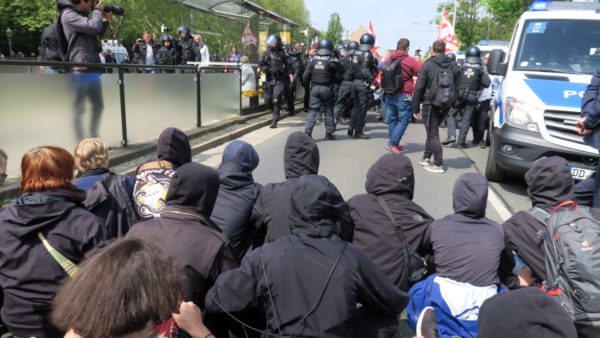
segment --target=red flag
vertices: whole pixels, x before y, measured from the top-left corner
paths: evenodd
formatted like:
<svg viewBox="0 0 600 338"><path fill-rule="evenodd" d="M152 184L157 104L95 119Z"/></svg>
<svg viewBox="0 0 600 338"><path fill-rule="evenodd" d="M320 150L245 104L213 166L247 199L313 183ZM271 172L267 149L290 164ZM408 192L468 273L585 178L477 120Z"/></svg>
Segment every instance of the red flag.
<svg viewBox="0 0 600 338"><path fill-rule="evenodd" d="M438 32L438 40L442 40L442 41L446 42L446 52L450 52L452 53L456 52L460 49L460 45L455 34L454 27L449 19L447 11L444 11Z"/></svg>
<svg viewBox="0 0 600 338"><path fill-rule="evenodd" d="M316 30L313 38L312 43L313 48L318 48L319 40L319 35L317 31Z"/></svg>
<svg viewBox="0 0 600 338"><path fill-rule="evenodd" d="M247 47L247 46L252 45L257 45L257 40L251 30L250 25L248 22L247 24L244 31L242 35L242 44Z"/></svg>
<svg viewBox="0 0 600 338"><path fill-rule="evenodd" d="M370 20L368 30L371 35L373 35L374 39L375 39L375 43L372 49L371 48L371 52L375 57L379 57L381 56L379 52L380 45L378 44L376 35L374 32L373 26L371 21Z"/></svg>

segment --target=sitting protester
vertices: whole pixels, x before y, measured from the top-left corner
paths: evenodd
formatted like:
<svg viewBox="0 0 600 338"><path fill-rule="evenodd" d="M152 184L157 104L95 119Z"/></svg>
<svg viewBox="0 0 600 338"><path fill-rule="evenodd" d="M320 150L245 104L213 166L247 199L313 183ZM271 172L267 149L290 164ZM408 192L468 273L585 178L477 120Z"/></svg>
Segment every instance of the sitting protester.
<svg viewBox="0 0 600 338"><path fill-rule="evenodd" d="M104 221L105 228L104 233L107 240L124 236L132 225L138 222L138 218L132 200L134 181L132 177L119 175L108 171L108 145L99 138L83 139L74 150L76 168L82 173L82 177L77 180L75 185L88 193L84 202L85 207Z"/></svg>
<svg viewBox="0 0 600 338"><path fill-rule="evenodd" d="M116 241L98 251L94 256L84 262L75 276L65 281L53 301L52 322L63 331L67 332L66 338L135 337L147 337L159 325L172 317L181 329L186 331L193 338L204 338L212 335L203 324L199 309L190 302L181 302L180 291L182 287L181 275L173 262L155 245L139 239L122 239Z"/></svg>
<svg viewBox="0 0 600 338"><path fill-rule="evenodd" d="M385 154L368 171L365 186L367 194L358 195L348 200L348 205L354 226L353 243L360 249L403 291L409 291L409 279L407 275L406 262L404 243L406 243L411 251L423 257L433 255L430 237L430 228L433 218L418 205L412 201L415 186L413 167L410 160L406 156L397 154ZM392 220L381 203L391 212Z"/></svg>
<svg viewBox="0 0 600 338"><path fill-rule="evenodd" d="M146 219L154 217L160 217L161 212L165 207L165 200L170 184L171 178L175 170L184 164L191 162L191 149L189 141L187 137L181 130L174 128L167 128L161 134L158 140L157 147L157 154L158 160L145 163L138 167L136 172L133 198L139 218Z"/></svg>
<svg viewBox="0 0 600 338"><path fill-rule="evenodd" d="M431 226L431 239L433 247L436 274L417 284L410 290L411 304L408 308L409 321L415 327L420 311L429 306L434 307L438 324L442 337L460 336L464 338L475 336L477 331L477 319L480 306L487 299L502 291L499 282L499 268L501 255L504 247L504 235L501 225L485 217L487 205L488 183L484 177L475 173L467 173L459 177L454 186L453 197L454 214L433 222Z"/></svg>
<svg viewBox="0 0 600 338"><path fill-rule="evenodd" d="M65 149L49 146L45 146L32 149L24 155L21 164L21 196L12 204L0 213L0 285L4 295L4 302L2 310L2 319L12 334L17 337L61 337L65 334L50 323L51 302L62 280L68 276L67 265L81 263L85 255L102 242L104 238L101 220L81 206L86 194L72 185L75 167L73 156Z"/></svg>
<svg viewBox="0 0 600 338"><path fill-rule="evenodd" d="M284 152L284 166L286 181L278 183L267 184L263 189L254 206L253 213L253 225L264 234L266 232L265 242L272 242L289 234L289 221L288 217L291 209L290 204L291 193L300 177L309 174L317 174L320 160L319 150L314 140L309 137L304 133L299 131L291 134L286 141Z"/></svg>
<svg viewBox="0 0 600 338"><path fill-rule="evenodd" d="M338 238L336 222L345 214L345 203L336 188L325 177L314 175L304 175L298 179L291 195L291 211L288 221L291 233L275 242L266 244L245 255L240 268L223 273L206 295L206 309L215 313L238 311L259 303L267 314L267 332L262 335L309 337L351 337L353 332L351 328L352 323L367 325L364 321L351 319L359 310L356 305L362 304L362 308L394 319L406 307L407 295L399 290L359 249Z"/></svg>
<svg viewBox="0 0 600 338"><path fill-rule="evenodd" d="M217 225L228 239L239 261L252 245L255 233L251 223L251 219L253 207L261 192L262 186L254 181L252 173L259 163L259 157L254 147L244 141L234 140L224 150L219 170L221 183L217 199L210 219Z"/></svg>

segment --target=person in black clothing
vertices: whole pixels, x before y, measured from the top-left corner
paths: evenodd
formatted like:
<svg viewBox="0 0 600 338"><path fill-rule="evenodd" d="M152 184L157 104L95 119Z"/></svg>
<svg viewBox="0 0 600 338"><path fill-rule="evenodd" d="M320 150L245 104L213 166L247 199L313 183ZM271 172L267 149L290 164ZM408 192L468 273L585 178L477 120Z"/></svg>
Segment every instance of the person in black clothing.
<svg viewBox="0 0 600 338"><path fill-rule="evenodd" d="M382 198L394 216L397 223L401 225L404 238L413 251L424 257L434 255L430 239L430 228L433 218L417 204L412 201L415 187L414 174L411 162L406 156L398 154L386 154L377 161L368 171L365 186L367 194L358 195L351 198L347 203L354 226L353 243L383 271L398 288L404 291L408 291L409 287L404 263L403 250L394 225L378 202L377 198Z"/></svg>
<svg viewBox="0 0 600 338"><path fill-rule="evenodd" d="M259 163L259 157L255 149L249 144L240 140L233 140L224 150L219 170L221 183L218 196L210 219L218 226L229 240L239 261L250 248L253 242L255 230L250 223L253 207L261 192L262 186L254 181L252 173Z"/></svg>
<svg viewBox="0 0 600 338"><path fill-rule="evenodd" d="M440 173L444 173L442 147L439 136L439 125L448 113L449 108L443 108L432 105L432 94L437 85L436 80L439 68L450 69L456 77L458 74L458 70L455 65L445 53L445 42L438 40L433 43L432 50L433 56L424 63L418 75L413 98L413 115L417 116L421 111L421 104L423 104L422 111L422 115L426 129L427 136L423 158L419 163L427 170L431 172ZM430 160L433 154L434 161L431 165Z"/></svg>
<svg viewBox="0 0 600 338"><path fill-rule="evenodd" d="M348 131L349 136L359 139L365 139L369 137L363 133L367 111L368 95L368 86L373 83L378 72L377 62L370 51L376 41L370 33L366 33L361 36L358 50L354 52L352 57L353 73L353 100L354 106Z"/></svg>
<svg viewBox="0 0 600 338"><path fill-rule="evenodd" d="M59 332L50 322L51 302L60 285L60 281L67 277L67 273L51 255L42 241L46 240L53 248L74 264L80 264L86 255L103 242L104 236L100 219L81 206L86 194L73 185L74 160L71 154L63 148L47 146L32 149L22 157L21 196L12 204L0 213L0 286L3 292L4 300L2 311L2 318L7 328L15 337L35 337L54 338L63 337L66 332Z"/></svg>
<svg viewBox="0 0 600 338"><path fill-rule="evenodd" d="M304 95L303 102L304 112L308 112L309 110L310 88L310 83L305 83L303 80L302 84L304 89ZM316 49L311 49L307 52L307 56L304 58L302 68L303 69L302 73L302 75L310 63L312 59L316 54Z"/></svg>
<svg viewBox="0 0 600 338"><path fill-rule="evenodd" d="M223 273L206 295L206 307L209 312L238 311L254 304L260 304L266 310L268 323L267 332L263 333L263 338L269 335L307 337L351 337L353 332L350 326L353 322L352 317L358 312L356 304L361 304L365 310L378 313L382 316L396 316L404 309L408 301L407 295L395 287L389 280L359 249L338 238L336 222L340 220L345 212L346 206L337 189L324 176L306 175L300 178L291 196L291 212L288 223L292 232L276 242L267 244L249 253L243 260L240 268Z"/></svg>
<svg viewBox="0 0 600 338"><path fill-rule="evenodd" d="M457 104L456 108L460 110L462 115L458 139L459 148L467 148L466 139L477 104L480 91L484 88L490 86L491 82L490 78L485 72L481 63L481 53L478 47L472 46L466 51L466 61L463 67L461 67L456 86L458 91ZM449 135L450 139L454 135ZM448 144L447 139L444 143Z"/></svg>
<svg viewBox="0 0 600 338"><path fill-rule="evenodd" d="M187 65L187 62L192 62L196 61L195 49L195 44L193 39L189 28L185 26L180 26L177 30L180 36L180 39L177 44L178 60L178 64L183 65Z"/></svg>
<svg viewBox="0 0 600 338"><path fill-rule="evenodd" d="M354 53L358 48L358 43L355 41L351 41L347 47L346 54L340 57L340 62L344 69L341 79L334 108L334 118L336 125L342 118L342 121L347 120L350 118L349 112L352 100L353 82L353 67L352 58Z"/></svg>
<svg viewBox="0 0 600 338"><path fill-rule="evenodd" d="M285 93L285 89L288 88L288 83L291 82L293 75L293 71L287 53L283 50L281 38L278 34L274 34L269 39L269 48L259 63L259 66L262 72L266 73L267 81L269 87L273 106L272 109L272 121L271 128L276 128L280 115L281 106Z"/></svg>
<svg viewBox="0 0 600 338"><path fill-rule="evenodd" d="M288 54L293 77L291 81L288 85L286 92L286 96L287 106L289 116L293 116L295 113L294 103L296 98L296 89L299 77L300 79L304 71L303 66L301 55L302 50L301 45L297 44L295 47L291 45L286 45L286 51Z"/></svg>
<svg viewBox="0 0 600 338"><path fill-rule="evenodd" d="M319 42L317 53L305 71L303 77L303 82L310 82L311 86L310 107L311 110L305 124L305 133L311 138L313 129L322 108L325 112L326 118L325 122L326 132L326 139L331 140L335 139L333 134L335 131L335 125L333 108L334 100L333 86L338 80L339 75L344 71L339 62L338 58L333 55L333 43L328 39L324 39Z"/></svg>
<svg viewBox="0 0 600 338"><path fill-rule="evenodd" d="M290 212L290 197L293 189L300 177L304 175L318 173L320 159L319 150L314 140L302 132L297 132L291 133L286 142L284 152L284 167L286 182L268 184L264 187L255 204L253 210L252 221L256 229L262 232L262 237L266 235L265 242L272 242L282 237L286 236L289 232L289 226L288 216Z"/></svg>
<svg viewBox="0 0 600 338"><path fill-rule="evenodd" d="M167 34L163 34L161 37L162 45L157 54L156 61L156 65L177 65L177 60L179 56L178 53L177 48L173 45L173 41L171 36ZM173 69L167 69L163 72L169 73L173 73L176 71Z"/></svg>

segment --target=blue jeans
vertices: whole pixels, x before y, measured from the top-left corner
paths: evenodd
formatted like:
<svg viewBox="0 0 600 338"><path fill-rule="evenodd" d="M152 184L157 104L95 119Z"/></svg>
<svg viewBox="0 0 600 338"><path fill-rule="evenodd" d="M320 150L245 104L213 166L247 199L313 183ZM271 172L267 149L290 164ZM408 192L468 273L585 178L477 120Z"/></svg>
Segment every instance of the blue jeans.
<svg viewBox="0 0 600 338"><path fill-rule="evenodd" d="M388 123L389 137L388 145L395 146L399 145L399 143L409 124L412 116L412 102L409 94L396 93L398 94L386 95L386 107L387 105L386 115Z"/></svg>

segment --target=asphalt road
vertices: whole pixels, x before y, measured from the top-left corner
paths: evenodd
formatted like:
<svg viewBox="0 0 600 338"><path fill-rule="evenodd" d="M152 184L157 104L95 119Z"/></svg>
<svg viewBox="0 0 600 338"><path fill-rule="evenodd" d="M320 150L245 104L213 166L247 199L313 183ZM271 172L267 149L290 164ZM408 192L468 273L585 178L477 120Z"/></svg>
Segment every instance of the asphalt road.
<svg viewBox="0 0 600 338"><path fill-rule="evenodd" d="M364 186L367 170L377 159L388 152L385 148L388 133L386 125L376 120L376 114L372 112L368 116L367 130L370 140L355 140L346 135L347 127L342 125L338 126L337 139L333 141L324 140L324 126L320 122L315 128L313 135L319 147L321 158L319 174L326 176L336 185L344 198L348 199L357 194L365 193ZM421 159L424 148L425 133L424 126L420 123L413 123L409 127L401 142L405 150L405 155L411 159L415 168L416 187L414 200L436 218L441 218L452 212L452 193L454 182L460 175L470 172L484 173L488 150L476 147L462 150L455 147L444 147L444 158L447 171L443 174L435 174L423 170L417 162ZM280 121L278 129L262 128L241 138L256 147L260 157L260 163L254 174L256 182L265 184L284 180L283 161L283 149L288 135L296 131L303 131L303 123L307 113L303 113ZM488 201L487 216L496 221L501 222L511 216L513 212L529 208L530 205L522 179L512 179L508 182L500 184L492 183ZM224 145L195 156L195 160L215 167L219 165ZM440 134L445 137L447 133L443 129Z"/></svg>

